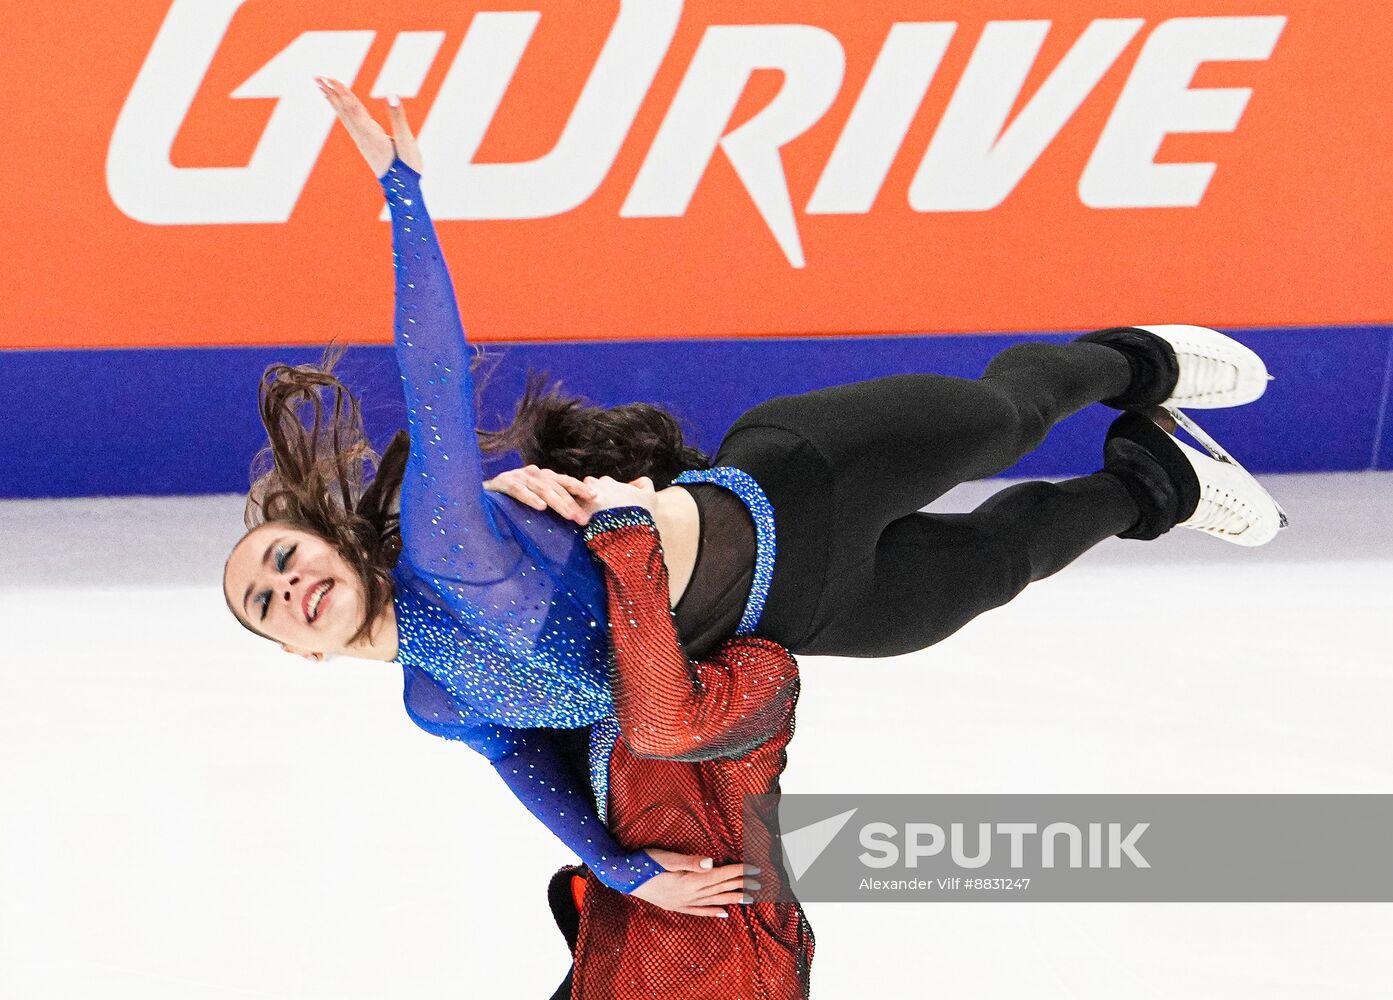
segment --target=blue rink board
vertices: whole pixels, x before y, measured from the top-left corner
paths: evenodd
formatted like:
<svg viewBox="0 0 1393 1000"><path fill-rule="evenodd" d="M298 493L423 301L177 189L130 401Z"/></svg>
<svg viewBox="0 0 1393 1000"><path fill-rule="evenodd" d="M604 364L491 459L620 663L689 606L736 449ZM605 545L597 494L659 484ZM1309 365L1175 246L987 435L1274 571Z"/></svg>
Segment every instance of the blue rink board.
<svg viewBox="0 0 1393 1000"><path fill-rule="evenodd" d="M317 347L0 351L0 395L7 411L0 432L0 498L226 493L246 489L249 460L264 441L256 410L256 390L261 371L272 361L309 362L321 356ZM496 428L511 411L528 367L547 370L570 389L604 405L640 400L662 404L676 413L702 449L713 452L725 428L745 409L768 397L890 374L921 371L976 377L994 353L1020 340L1068 340L1067 335L960 335L528 343L487 345L495 361L479 411L483 425ZM1234 334L1260 352L1277 378L1263 399L1248 407L1198 414L1203 424L1255 472L1393 469L1393 420L1389 420L1393 327L1381 326L1236 330ZM389 346L352 347L339 371L361 396L371 433L381 443L405 420L399 378ZM1063 476L1096 470L1102 433L1114 413L1093 406L1056 429L1041 447L1008 473L1014 476Z"/></svg>

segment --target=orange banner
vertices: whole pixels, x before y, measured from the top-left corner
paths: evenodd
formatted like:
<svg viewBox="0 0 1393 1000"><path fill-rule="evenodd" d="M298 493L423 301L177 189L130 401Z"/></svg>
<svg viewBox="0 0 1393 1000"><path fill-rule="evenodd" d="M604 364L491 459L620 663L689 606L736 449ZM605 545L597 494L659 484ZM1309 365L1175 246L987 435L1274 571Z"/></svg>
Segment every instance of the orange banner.
<svg viewBox="0 0 1393 1000"><path fill-rule="evenodd" d="M352 82L362 97L400 93L422 140L427 201L438 222L471 336L480 340L1072 329L1124 323L1186 321L1233 327L1393 321L1393 164L1387 96L1393 89L1393 8L1382 0L1138 0L1124 10L1102 2L920 0L558 3L541 1L272 3L268 0L138 0L120 5L54 5L9 38L3 67L13 168L5 188L0 347L211 345L388 340L390 325L390 248L377 185L309 79L318 72Z"/></svg>

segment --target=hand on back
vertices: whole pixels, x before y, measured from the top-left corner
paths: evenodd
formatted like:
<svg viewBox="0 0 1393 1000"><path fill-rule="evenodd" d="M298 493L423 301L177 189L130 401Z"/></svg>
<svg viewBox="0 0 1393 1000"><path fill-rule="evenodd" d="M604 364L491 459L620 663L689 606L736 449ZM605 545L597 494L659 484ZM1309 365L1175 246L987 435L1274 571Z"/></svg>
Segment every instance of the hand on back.
<svg viewBox="0 0 1393 1000"><path fill-rule="evenodd" d="M616 480L609 476L595 477L586 476L583 482L594 491L594 498L583 503L583 509L590 515L604 509L627 506L640 506L652 512L656 507L656 493L653 482L650 477L640 477L627 483Z"/></svg>
<svg viewBox="0 0 1393 1000"><path fill-rule="evenodd" d="M645 852L666 870L650 879L633 892L635 896L661 908L694 916L722 918L728 917L727 906L751 902L749 893L760 888L760 884L751 878L760 873L758 868L737 863L713 867L712 859L649 847Z"/></svg>

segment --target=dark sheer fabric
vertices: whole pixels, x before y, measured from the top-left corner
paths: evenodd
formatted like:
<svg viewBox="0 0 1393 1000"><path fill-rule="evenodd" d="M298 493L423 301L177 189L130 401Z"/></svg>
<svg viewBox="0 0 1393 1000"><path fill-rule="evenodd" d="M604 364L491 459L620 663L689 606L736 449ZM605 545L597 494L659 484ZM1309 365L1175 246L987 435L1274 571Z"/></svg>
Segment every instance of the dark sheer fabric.
<svg viewBox="0 0 1393 1000"><path fill-rule="evenodd" d="M756 541L753 521L744 503L730 490L707 482L681 486L692 495L699 513L699 545L695 566L690 580L673 612L680 641L687 655L700 660L735 633L741 620L754 576Z"/></svg>
<svg viewBox="0 0 1393 1000"><path fill-rule="evenodd" d="M668 577L652 515L643 507L621 507L597 512L586 527L585 537L593 552L603 561L610 613L622 616L611 622L611 685L624 743L637 755L677 761L696 761L743 755L764 743L790 714L796 694L797 666L784 649L769 640L754 636L733 637L704 659L693 662L680 647L668 603ZM617 658L622 644L633 667L621 671ZM638 577L648 582L641 591L631 582ZM777 656L778 668L770 665L769 656Z"/></svg>

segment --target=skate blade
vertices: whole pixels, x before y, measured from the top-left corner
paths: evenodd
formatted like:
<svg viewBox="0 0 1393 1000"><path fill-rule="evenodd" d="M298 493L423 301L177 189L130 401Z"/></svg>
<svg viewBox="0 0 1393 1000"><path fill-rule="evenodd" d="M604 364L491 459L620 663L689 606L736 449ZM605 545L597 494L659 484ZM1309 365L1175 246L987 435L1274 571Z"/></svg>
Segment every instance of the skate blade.
<svg viewBox="0 0 1393 1000"><path fill-rule="evenodd" d="M1256 478L1250 473L1190 417L1178 408L1168 406L1160 407L1174 419L1178 427L1182 428L1216 460L1234 466L1242 471L1256 482ZM1289 520L1285 511L1275 497L1259 482L1259 487L1272 501L1279 515L1279 530L1289 527Z"/></svg>

